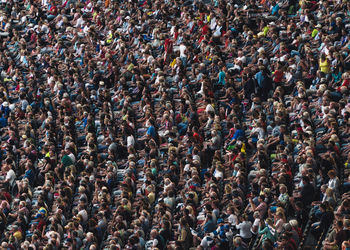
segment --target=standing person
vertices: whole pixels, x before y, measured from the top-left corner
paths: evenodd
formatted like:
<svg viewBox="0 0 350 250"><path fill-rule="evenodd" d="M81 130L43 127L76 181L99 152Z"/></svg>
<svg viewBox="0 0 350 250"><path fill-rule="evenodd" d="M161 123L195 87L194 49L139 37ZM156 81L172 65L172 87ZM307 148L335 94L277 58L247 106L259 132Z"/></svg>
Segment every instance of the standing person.
<svg viewBox="0 0 350 250"><path fill-rule="evenodd" d="M189 226L185 218L181 218L180 221L180 233L178 237L178 240L183 248L184 249L189 249L191 246L192 248L193 241L193 237Z"/></svg>
<svg viewBox="0 0 350 250"><path fill-rule="evenodd" d="M249 243L250 240L252 236L251 230L252 224L248 219L248 218L247 214L243 214L242 218L241 219L241 223L240 223L235 227L239 230L239 234L241 238L242 238L245 243Z"/></svg>
<svg viewBox="0 0 350 250"><path fill-rule="evenodd" d="M339 197L339 193L340 181L336 174L337 173L333 170L329 170L331 171L327 171L329 172L327 173L329 178L328 187L332 189L336 197Z"/></svg>
<svg viewBox="0 0 350 250"><path fill-rule="evenodd" d="M180 44L179 48L180 56L180 58L182 62L184 67L188 66L187 65L187 45L185 41L184 41Z"/></svg>
<svg viewBox="0 0 350 250"><path fill-rule="evenodd" d="M258 95L260 92L260 98L263 100L261 101L266 101L269 93L272 88L271 80L268 75L264 66L259 66L259 71L256 73L255 78L257 82L258 88Z"/></svg>
<svg viewBox="0 0 350 250"><path fill-rule="evenodd" d="M173 52L173 42L169 37L165 39L164 44L164 63L167 64L169 59L170 59Z"/></svg>
<svg viewBox="0 0 350 250"><path fill-rule="evenodd" d="M325 53L322 53L319 60L319 66L320 70L323 74L323 75L327 77L330 72L330 68L331 64L328 58L327 58Z"/></svg>

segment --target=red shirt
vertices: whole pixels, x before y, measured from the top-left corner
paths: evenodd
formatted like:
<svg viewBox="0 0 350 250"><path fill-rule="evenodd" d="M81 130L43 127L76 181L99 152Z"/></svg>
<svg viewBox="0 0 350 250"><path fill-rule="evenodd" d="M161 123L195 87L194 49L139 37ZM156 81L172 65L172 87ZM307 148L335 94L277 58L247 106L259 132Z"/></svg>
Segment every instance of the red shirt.
<svg viewBox="0 0 350 250"><path fill-rule="evenodd" d="M207 25L204 25L202 28L202 35L206 35L207 34L209 29Z"/></svg>
<svg viewBox="0 0 350 250"><path fill-rule="evenodd" d="M278 83L282 82L283 77L284 75L283 71L277 70L274 72L274 82Z"/></svg>
<svg viewBox="0 0 350 250"><path fill-rule="evenodd" d="M42 231L44 226L46 225L46 224L45 220L41 218L39 222L37 227L39 231Z"/></svg>
<svg viewBox="0 0 350 250"><path fill-rule="evenodd" d="M57 14L57 7L53 5L53 6L50 7L49 12L50 14L55 15Z"/></svg>
<svg viewBox="0 0 350 250"><path fill-rule="evenodd" d="M165 41L164 47L166 52L172 52L173 48L173 43L168 37Z"/></svg>
<svg viewBox="0 0 350 250"><path fill-rule="evenodd" d="M343 87L349 88L350 80L350 79L347 79L343 81L340 87L339 86L337 90L340 92L341 88L341 87L345 86Z"/></svg>

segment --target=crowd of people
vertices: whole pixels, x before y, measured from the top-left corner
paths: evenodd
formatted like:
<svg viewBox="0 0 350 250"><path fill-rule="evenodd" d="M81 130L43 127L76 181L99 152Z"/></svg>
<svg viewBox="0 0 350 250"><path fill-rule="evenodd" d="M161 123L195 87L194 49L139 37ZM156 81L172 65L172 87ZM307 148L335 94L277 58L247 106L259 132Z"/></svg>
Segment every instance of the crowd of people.
<svg viewBox="0 0 350 250"><path fill-rule="evenodd" d="M350 249L350 237L350 70L350 0L319 1L309 0L154 0L3 0L0 4L0 136L1 140L0 213L1 249L73 249L154 249L238 249L309 249L321 240L324 249Z"/></svg>

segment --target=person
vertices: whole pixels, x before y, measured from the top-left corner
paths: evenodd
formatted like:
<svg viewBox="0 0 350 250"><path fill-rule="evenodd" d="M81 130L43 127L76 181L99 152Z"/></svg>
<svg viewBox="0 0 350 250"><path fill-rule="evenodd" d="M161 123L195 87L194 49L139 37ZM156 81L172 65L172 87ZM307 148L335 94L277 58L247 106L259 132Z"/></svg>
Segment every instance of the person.
<svg viewBox="0 0 350 250"><path fill-rule="evenodd" d="M330 236L330 238L325 240L324 243L325 250L326 249L334 249L334 248L342 245L344 241L349 237L343 229L343 223L341 220L337 220L334 229L335 236Z"/></svg>
<svg viewBox="0 0 350 250"><path fill-rule="evenodd" d="M331 170L327 173L329 178L328 185L328 187L331 188L336 196L339 196L339 191L340 183L339 179L336 174L334 170Z"/></svg>
<svg viewBox="0 0 350 250"><path fill-rule="evenodd" d="M16 175L14 171L11 166L11 165L6 164L5 168L4 169L6 173L6 175L5 179L0 182L3 187L13 187L14 182L15 184Z"/></svg>
<svg viewBox="0 0 350 250"><path fill-rule="evenodd" d="M277 232L273 225L273 223L272 219L269 218L265 220L267 221L261 221L260 223L258 232L261 237L260 239L260 243L262 244L267 240L271 241L273 244L276 240L277 236Z"/></svg>
<svg viewBox="0 0 350 250"><path fill-rule="evenodd" d="M330 72L330 63L325 53L322 53L319 61L320 70L324 75L328 75Z"/></svg>
<svg viewBox="0 0 350 250"><path fill-rule="evenodd" d="M214 217L210 214L207 214L206 219L203 223L203 230L205 233L209 233L213 232L216 228L213 218Z"/></svg>
<svg viewBox="0 0 350 250"><path fill-rule="evenodd" d="M240 220L241 222L235 227L239 230L239 234L242 239L245 243L249 243L250 240L252 236L251 230L252 224L248 219L248 216L245 214L244 213Z"/></svg>
<svg viewBox="0 0 350 250"><path fill-rule="evenodd" d="M152 245L153 248L164 249L165 249L166 244L165 239L157 232L158 231L154 229L150 232L151 238L153 240Z"/></svg>
<svg viewBox="0 0 350 250"><path fill-rule="evenodd" d="M307 176L303 176L302 179L302 183L303 185L299 194L296 195L296 199L301 201L303 205L303 207L307 207L311 204L313 199L314 199L314 195L315 193L313 185L310 182L310 178ZM293 197L291 200L293 204L295 204L294 201Z"/></svg>
<svg viewBox="0 0 350 250"><path fill-rule="evenodd" d="M234 237L233 244L235 248L235 249L239 250L243 250L248 249L246 245L244 243L240 237L236 237L235 239Z"/></svg>
<svg viewBox="0 0 350 250"><path fill-rule="evenodd" d="M315 235L318 235L324 232L327 230L333 221L334 217L333 212L332 212L329 207L328 209L325 203L323 203L320 205L321 217L319 221L312 224L311 226L312 230Z"/></svg>
<svg viewBox="0 0 350 250"><path fill-rule="evenodd" d="M184 250L185 249L189 249L191 246L192 248L192 241L193 239L192 234L190 230L189 226L187 222L184 218L181 218L180 221L180 233L178 238L178 242L180 242L180 243Z"/></svg>

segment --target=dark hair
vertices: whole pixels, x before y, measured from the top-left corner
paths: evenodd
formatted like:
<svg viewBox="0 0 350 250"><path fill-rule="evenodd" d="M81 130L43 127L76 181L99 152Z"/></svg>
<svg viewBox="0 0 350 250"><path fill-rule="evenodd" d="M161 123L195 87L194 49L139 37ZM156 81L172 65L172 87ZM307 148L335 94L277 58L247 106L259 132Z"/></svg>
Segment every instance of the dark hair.
<svg viewBox="0 0 350 250"><path fill-rule="evenodd" d="M308 183L310 182L310 178L308 176L304 176L303 175L302 180Z"/></svg>
<svg viewBox="0 0 350 250"><path fill-rule="evenodd" d="M341 228L343 227L343 221L342 220L338 220L336 223L337 226Z"/></svg>

